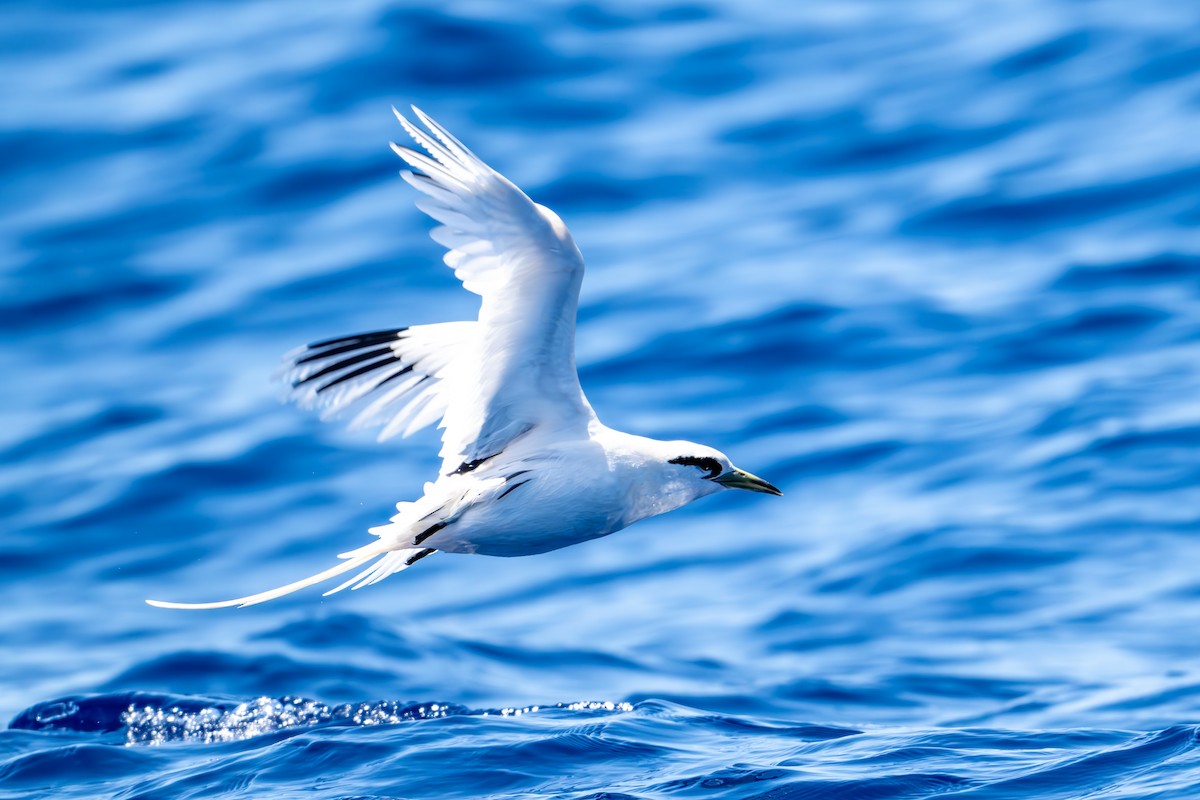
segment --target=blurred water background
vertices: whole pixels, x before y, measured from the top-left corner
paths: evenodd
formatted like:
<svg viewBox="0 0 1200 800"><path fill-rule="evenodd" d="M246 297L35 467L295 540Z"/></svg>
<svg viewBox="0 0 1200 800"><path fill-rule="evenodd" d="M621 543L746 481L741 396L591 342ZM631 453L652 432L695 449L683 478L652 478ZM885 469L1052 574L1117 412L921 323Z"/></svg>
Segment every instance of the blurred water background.
<svg viewBox="0 0 1200 800"><path fill-rule="evenodd" d="M510 798L1193 798L1200 795L1200 62L1200 6L1170 0L962 2L660 0L593 3L184 2L7 3L0 10L0 608L0 796L28 798ZM279 404L270 377L282 352L313 339L392 326L471 317L477 306L446 269L385 142L403 136L388 108L415 101L570 225L588 260L578 339L582 383L605 423L646 435L707 441L786 490L785 498L722 495L586 545L527 559L439 557L373 588L323 599L315 589L246 611L190 613L150 609L144 597L202 601L261 590L323 569L435 472L436 434L382 445Z"/></svg>

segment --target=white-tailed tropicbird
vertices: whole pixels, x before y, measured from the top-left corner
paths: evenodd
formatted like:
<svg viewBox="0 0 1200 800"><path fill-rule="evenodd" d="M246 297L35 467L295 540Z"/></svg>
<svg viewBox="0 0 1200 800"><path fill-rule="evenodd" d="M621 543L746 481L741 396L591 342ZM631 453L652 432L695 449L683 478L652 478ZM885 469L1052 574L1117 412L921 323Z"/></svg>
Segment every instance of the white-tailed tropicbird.
<svg viewBox="0 0 1200 800"><path fill-rule="evenodd" d="M773 485L732 465L728 457L713 448L684 441L659 441L610 429L599 421L579 385L574 353L577 302L584 269L583 258L564 222L484 163L437 123L413 106L421 130L393 108L399 123L427 154L391 143L392 150L412 168L401 176L424 195L416 205L440 224L431 231L432 238L449 249L444 258L466 289L483 297L478 320L429 324L327 339L289 353L284 360L292 398L303 406L321 409L324 418L354 410L353 427L384 426L379 440L412 433L440 420L442 472L417 501L399 503L390 523L369 529L377 540L340 555L341 564L302 580L254 595L212 603L146 602L164 608L205 609L258 604L358 569L363 571L325 594L371 585L437 551L509 557L542 553L610 534L644 518L667 512L727 487L781 495Z"/></svg>

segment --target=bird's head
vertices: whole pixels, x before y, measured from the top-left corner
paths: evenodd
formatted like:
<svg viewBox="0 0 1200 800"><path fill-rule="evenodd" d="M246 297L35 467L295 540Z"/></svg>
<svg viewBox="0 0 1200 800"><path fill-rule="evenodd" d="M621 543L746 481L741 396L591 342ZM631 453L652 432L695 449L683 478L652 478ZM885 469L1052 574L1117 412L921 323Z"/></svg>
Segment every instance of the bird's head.
<svg viewBox="0 0 1200 800"><path fill-rule="evenodd" d="M673 475L684 484L693 488L697 497L710 494L721 489L741 489L781 496L782 492L767 481L734 466L726 455L713 448L689 442L669 442L675 448L669 451L672 455L667 458L667 464Z"/></svg>

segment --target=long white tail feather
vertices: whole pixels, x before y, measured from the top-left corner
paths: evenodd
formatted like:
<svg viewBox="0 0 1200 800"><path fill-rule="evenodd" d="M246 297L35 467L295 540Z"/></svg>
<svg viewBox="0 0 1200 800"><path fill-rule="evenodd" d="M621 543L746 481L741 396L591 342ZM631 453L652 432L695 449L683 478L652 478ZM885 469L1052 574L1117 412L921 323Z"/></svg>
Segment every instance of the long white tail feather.
<svg viewBox="0 0 1200 800"><path fill-rule="evenodd" d="M274 589L236 599L205 603L182 603L152 600L145 601L151 606L174 609L212 609L232 607L245 607L262 603L287 595L299 590L330 579L368 564L373 560L382 556L381 563L389 561L388 556L400 556L401 565L386 574L405 568L403 560L417 550L390 551L382 542L374 542L367 546L343 555L350 557L341 563L314 575ZM332 594L364 578L375 574L375 567L370 567L350 580L326 594Z"/></svg>
<svg viewBox="0 0 1200 800"><path fill-rule="evenodd" d="M355 559L369 555L379 555L393 549L396 542L392 541L388 546L379 541L371 541L371 542L346 552L337 555L338 559Z"/></svg>
<svg viewBox="0 0 1200 800"><path fill-rule="evenodd" d="M425 548L413 548L389 552L367 569L324 594L327 596L343 590L349 588L353 591L378 582L400 571L407 569L410 565L409 559Z"/></svg>

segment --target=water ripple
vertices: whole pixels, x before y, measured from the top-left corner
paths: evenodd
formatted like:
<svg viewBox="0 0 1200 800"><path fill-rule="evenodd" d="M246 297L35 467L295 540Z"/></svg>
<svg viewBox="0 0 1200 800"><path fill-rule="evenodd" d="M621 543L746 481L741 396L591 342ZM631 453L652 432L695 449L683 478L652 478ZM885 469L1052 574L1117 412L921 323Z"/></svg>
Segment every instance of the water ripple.
<svg viewBox="0 0 1200 800"><path fill-rule="evenodd" d="M908 3L900 16L888 2L676 0L511 4L355 2L278 7L256 0L223 5L183 2L5 4L0 14L0 239L0 509L1 709L0 790L27 798L399 797L886 797L1193 798L1200 779L1200 643L1200 489L1200 193L1200 12L1177 2ZM313 574L356 545L436 470L436 435L382 445L280 406L270 376L282 351L326 336L473 316L478 305L446 269L385 142L399 135L388 106L418 103L569 223L588 261L577 342L582 383L607 424L655 437L706 441L786 490L783 498L717 496L595 542L529 559L437 558L373 588L323 599L315 590L243 611L189 616L145 607L144 597L232 597Z"/></svg>

